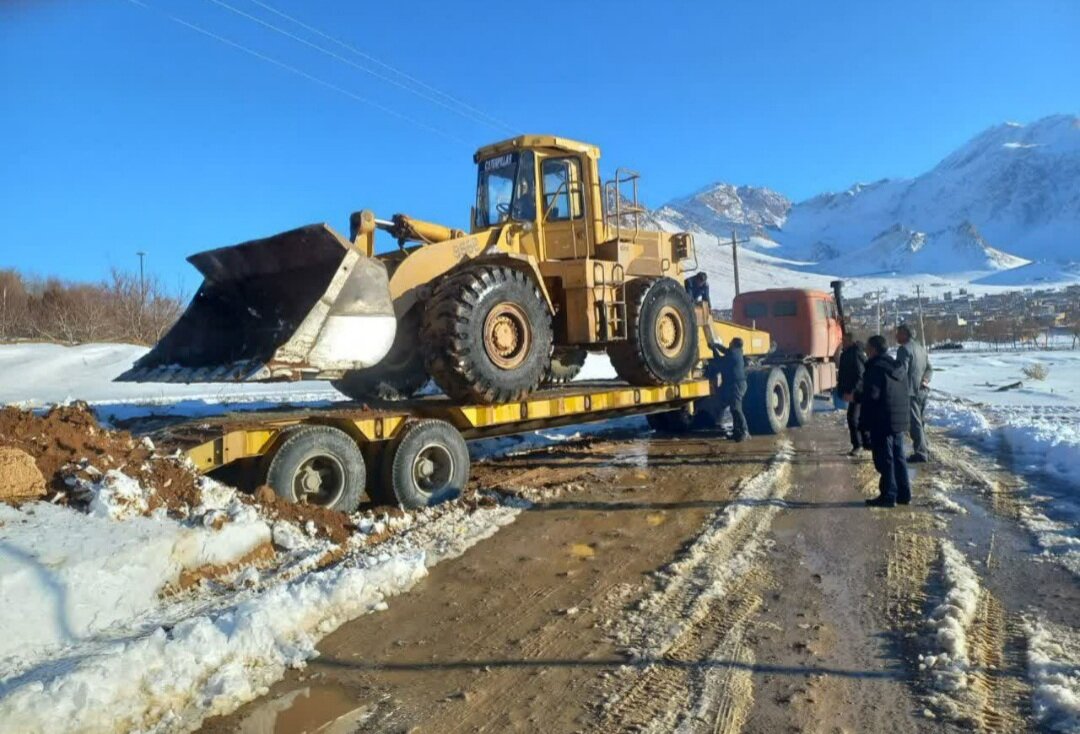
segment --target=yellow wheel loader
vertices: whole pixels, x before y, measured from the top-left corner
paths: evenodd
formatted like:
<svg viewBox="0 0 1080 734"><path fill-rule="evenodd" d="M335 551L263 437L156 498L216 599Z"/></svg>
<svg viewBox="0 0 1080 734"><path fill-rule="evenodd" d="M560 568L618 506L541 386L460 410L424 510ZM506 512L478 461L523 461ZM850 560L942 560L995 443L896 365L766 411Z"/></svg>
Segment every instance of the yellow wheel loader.
<svg viewBox="0 0 1080 734"><path fill-rule="evenodd" d="M607 351L620 377L634 385L657 385L683 380L700 360L698 318L682 281L683 265L696 260L691 234L644 230L637 194L637 174L619 169L611 181L600 181L597 147L549 135L524 135L478 149L477 193L469 233L398 214L386 221L365 210L352 214L348 240L323 223L189 257L206 279L179 321L121 380L195 382L329 379L348 396L366 402L408 398L431 379L452 399L490 404L518 400L545 382L565 382L578 374L588 351ZM397 240L398 250L375 255L375 236L381 230Z"/></svg>

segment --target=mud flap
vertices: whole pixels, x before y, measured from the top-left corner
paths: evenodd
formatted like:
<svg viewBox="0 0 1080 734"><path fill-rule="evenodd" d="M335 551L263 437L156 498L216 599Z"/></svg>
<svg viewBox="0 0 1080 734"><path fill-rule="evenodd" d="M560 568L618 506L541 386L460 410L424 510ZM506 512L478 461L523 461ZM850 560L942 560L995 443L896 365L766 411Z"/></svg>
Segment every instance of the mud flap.
<svg viewBox="0 0 1080 734"><path fill-rule="evenodd" d="M136 382L219 382L339 378L346 370L361 369L377 364L389 351L397 327L385 267L381 261L367 257L324 223L233 246L195 254L188 259L205 279L181 318L152 349L116 380Z"/></svg>

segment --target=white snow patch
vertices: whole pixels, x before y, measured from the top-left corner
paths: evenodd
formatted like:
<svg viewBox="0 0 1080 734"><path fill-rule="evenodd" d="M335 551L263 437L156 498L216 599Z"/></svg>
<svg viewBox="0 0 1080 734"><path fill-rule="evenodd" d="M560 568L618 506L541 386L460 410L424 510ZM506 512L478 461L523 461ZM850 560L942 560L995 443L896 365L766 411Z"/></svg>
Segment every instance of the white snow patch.
<svg viewBox="0 0 1080 734"><path fill-rule="evenodd" d="M1049 731L1074 734L1080 731L1080 634L1076 629L1055 624L1042 619L1032 618L1024 622L1028 638L1027 665L1028 673L1033 689L1033 702L1036 715L1043 726Z"/></svg>
<svg viewBox="0 0 1080 734"><path fill-rule="evenodd" d="M951 492L953 488L946 481L939 477L935 477L931 482L931 490L928 496L928 504L936 510L951 514L967 514L967 509L952 499L948 496Z"/></svg>
<svg viewBox="0 0 1080 734"><path fill-rule="evenodd" d="M952 718L961 718L964 705L963 692L968 688L971 665L968 653L968 635L974 621L981 591L978 576L963 554L949 540L941 540L942 571L945 590L943 599L933 610L927 623L931 636L928 653L920 656L920 669L929 671L931 686L942 693L931 697L931 702L944 714Z"/></svg>

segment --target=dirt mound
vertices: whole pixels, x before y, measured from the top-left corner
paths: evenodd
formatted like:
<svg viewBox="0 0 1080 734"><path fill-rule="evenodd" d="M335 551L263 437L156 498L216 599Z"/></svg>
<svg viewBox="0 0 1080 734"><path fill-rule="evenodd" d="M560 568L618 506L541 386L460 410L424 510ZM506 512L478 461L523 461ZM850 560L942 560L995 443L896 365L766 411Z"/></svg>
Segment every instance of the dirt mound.
<svg viewBox="0 0 1080 734"><path fill-rule="evenodd" d="M269 485L261 485L254 493L253 499L270 515L276 518L292 522L304 528L309 520L314 524L317 532L336 543L344 543L357 528L344 513L316 506L295 504L278 496Z"/></svg>
<svg viewBox="0 0 1080 734"><path fill-rule="evenodd" d="M47 494L45 479L29 454L18 448L0 445L0 501L16 504L22 501L41 498Z"/></svg>
<svg viewBox="0 0 1080 734"><path fill-rule="evenodd" d="M180 462L168 457L155 456L152 445L136 439L126 432L102 429L86 404L76 403L54 408L42 416L14 407L0 409L0 446L15 447L31 455L50 489L70 500L68 478L76 477L92 481L108 470L118 470L138 481L142 486L155 488L155 493L150 499L150 511L163 506L171 510L198 505L201 496L196 473Z"/></svg>
<svg viewBox="0 0 1080 734"><path fill-rule="evenodd" d="M61 501L78 504L85 499L72 494L71 478L92 482L110 470L118 470L154 491L148 499L148 512L164 506L173 516L182 517L201 502L200 475L181 460L157 453L151 443L134 437L126 431L102 429L89 407L83 403L56 407L43 415L13 407L0 408L0 449L29 455L43 479L38 497L47 494L46 487ZM305 526L310 520L314 525L316 533L337 543L344 542L356 529L345 514L314 506L293 504L279 497L268 487L262 487L253 496L240 494L243 501L262 506L267 515ZM10 474L0 462L0 480ZM0 489L0 500L5 496Z"/></svg>

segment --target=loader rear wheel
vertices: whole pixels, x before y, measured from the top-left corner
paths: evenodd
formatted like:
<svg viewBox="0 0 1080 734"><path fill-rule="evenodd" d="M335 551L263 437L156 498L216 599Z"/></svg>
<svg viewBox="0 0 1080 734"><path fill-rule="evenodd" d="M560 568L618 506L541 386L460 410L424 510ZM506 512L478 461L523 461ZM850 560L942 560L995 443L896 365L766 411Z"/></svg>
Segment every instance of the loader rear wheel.
<svg viewBox="0 0 1080 734"><path fill-rule="evenodd" d="M536 389L548 371L552 350L551 314L537 286L522 271L502 266L485 265L467 268L450 275L439 282L425 311L421 336L427 370L442 390L451 398L468 402L495 403L517 400Z"/></svg>
<svg viewBox="0 0 1080 734"><path fill-rule="evenodd" d="M362 453L354 440L341 430L329 426L305 425L289 429L282 434L281 441L265 463L265 481L279 497L294 503L315 505L347 513L355 511L365 494L366 468Z"/></svg>
<svg viewBox="0 0 1080 734"><path fill-rule="evenodd" d="M432 419L408 422L400 435L389 448L382 461L382 483L380 499L407 509L415 509L433 505L460 495L468 481L470 470L470 460L465 440L455 428L445 421Z"/></svg>
<svg viewBox="0 0 1080 734"><path fill-rule="evenodd" d="M381 401L398 401L410 398L426 384L430 378L425 366L423 351L418 348L422 309L414 306L399 322L394 341L388 354L377 364L367 369L350 371L341 378L331 382L332 386L353 400L366 403Z"/></svg>
<svg viewBox="0 0 1080 734"><path fill-rule="evenodd" d="M554 349L547 374L544 380L545 384L566 384L576 378L581 371L587 357L587 351L583 349L563 347Z"/></svg>
<svg viewBox="0 0 1080 734"><path fill-rule="evenodd" d="M607 351L618 376L633 385L656 385L680 381L689 374L698 358L698 334L694 318L693 303L683 287L671 278L647 279L641 278L630 282L627 287L627 299L629 307L627 340L610 345Z"/></svg>
<svg viewBox="0 0 1080 734"><path fill-rule="evenodd" d="M785 371L791 396L791 409L788 423L788 427L799 427L804 426L811 422L813 414L814 394L813 381L807 368L802 364L786 367Z"/></svg>
<svg viewBox="0 0 1080 734"><path fill-rule="evenodd" d="M783 370L778 367L751 370L747 376L747 391L743 404L749 430L752 435L773 435L783 432L788 425L791 407L791 399L787 380Z"/></svg>

